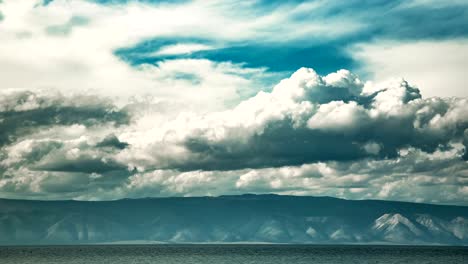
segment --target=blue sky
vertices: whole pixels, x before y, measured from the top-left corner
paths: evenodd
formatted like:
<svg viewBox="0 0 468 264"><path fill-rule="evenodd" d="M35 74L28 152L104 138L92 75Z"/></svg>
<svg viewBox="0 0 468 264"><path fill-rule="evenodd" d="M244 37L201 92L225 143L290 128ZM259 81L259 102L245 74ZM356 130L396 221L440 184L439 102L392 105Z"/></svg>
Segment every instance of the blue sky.
<svg viewBox="0 0 468 264"><path fill-rule="evenodd" d="M278 39L264 41L260 38L252 38L239 41L234 40L226 43L220 43L215 39L199 39L195 36L183 38L156 38L144 41L134 46L118 50L116 54L133 64L149 63L170 58L177 58L178 56L162 56L154 58L143 57L147 52L157 50L163 46L179 43L199 43L217 47L213 49L179 55L184 58L205 58L216 61L230 61L256 67L267 67L273 71L284 70L291 72L300 67L312 67L322 74L344 68L358 69L359 62L354 60L352 54L346 51L351 45L359 43L367 43L381 39L414 42L425 40L429 41L453 39L466 37L468 30L466 26L468 22L466 5L454 5L438 6L430 3L412 4L407 1L348 1L344 3L337 1L329 1L322 4L315 10L309 11L287 18L292 21L299 22L302 27L307 27L307 22L325 24L328 20L353 18L350 20L362 26L350 34L345 34L323 39L323 36L305 35L289 41L283 41L282 36L274 36ZM259 15L265 15L292 4L306 4L312 1L260 1L251 8ZM184 34L190 35L190 31Z"/></svg>
<svg viewBox="0 0 468 264"><path fill-rule="evenodd" d="M409 1L340 1L328 0L306 1L211 1L23 0L2 0L0 4L0 127L0 197L55 199L116 199L125 197L234 194L247 192L335 196L354 199L381 199L466 204L468 195L467 154L468 135L466 73L468 69L468 3L464 1L413 0Z"/></svg>

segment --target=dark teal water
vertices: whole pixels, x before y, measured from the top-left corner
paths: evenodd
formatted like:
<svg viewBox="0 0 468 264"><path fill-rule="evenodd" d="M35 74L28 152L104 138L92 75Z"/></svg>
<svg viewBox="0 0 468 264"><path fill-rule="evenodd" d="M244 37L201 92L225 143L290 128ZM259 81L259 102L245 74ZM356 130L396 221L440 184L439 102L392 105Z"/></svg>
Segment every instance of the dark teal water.
<svg viewBox="0 0 468 264"><path fill-rule="evenodd" d="M91 264L96 263L103 264L110 263L115 264L126 263L159 263L163 264L198 263L208 264L215 263L219 264L228 263L244 264L255 263L266 263L270 264L281 263L301 264L306 263L316 264L381 263L402 263L427 264L432 263L455 264L468 264L468 247L423 247L401 246L333 246L281 245L143 245L115 245L110 246L58 246L36 247L0 247L0 263L4 264L15 263L32 263L36 264L49 263L65 263L69 264L82 263Z"/></svg>

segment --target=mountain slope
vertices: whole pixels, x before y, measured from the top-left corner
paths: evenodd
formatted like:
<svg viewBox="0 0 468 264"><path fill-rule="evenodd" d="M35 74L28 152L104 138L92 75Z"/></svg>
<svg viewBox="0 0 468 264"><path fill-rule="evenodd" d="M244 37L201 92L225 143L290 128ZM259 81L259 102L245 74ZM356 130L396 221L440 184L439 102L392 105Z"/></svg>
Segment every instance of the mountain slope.
<svg viewBox="0 0 468 264"><path fill-rule="evenodd" d="M468 245L468 207L435 205L371 200L355 201L324 197L280 196L276 195L243 195L237 196L174 198L129 199L101 202L0 200L0 244L57 244L110 243L122 241L154 241L174 243L239 242L297 243L364 243L429 244L441 244Z"/></svg>

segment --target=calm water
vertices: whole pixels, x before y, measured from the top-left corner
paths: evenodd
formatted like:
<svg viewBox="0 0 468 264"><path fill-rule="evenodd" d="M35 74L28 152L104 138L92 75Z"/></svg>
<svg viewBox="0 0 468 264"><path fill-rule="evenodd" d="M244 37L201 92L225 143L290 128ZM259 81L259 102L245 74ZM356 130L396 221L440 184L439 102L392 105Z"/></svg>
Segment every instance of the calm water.
<svg viewBox="0 0 468 264"><path fill-rule="evenodd" d="M123 263L160 263L165 264L174 263L201 263L205 264L216 263L237 263L241 264L256 263L290 263L294 264L309 263L321 264L326 263L340 264L355 263L428 263L439 263L448 264L457 263L468 264L468 247L426 247L374 246L307 246L285 245L151 245L145 246L135 245L117 246L79 246L15 247L0 247L0 263L4 264L15 263L65 263L69 264L82 263L90 264L95 263L103 264L108 263L118 264Z"/></svg>

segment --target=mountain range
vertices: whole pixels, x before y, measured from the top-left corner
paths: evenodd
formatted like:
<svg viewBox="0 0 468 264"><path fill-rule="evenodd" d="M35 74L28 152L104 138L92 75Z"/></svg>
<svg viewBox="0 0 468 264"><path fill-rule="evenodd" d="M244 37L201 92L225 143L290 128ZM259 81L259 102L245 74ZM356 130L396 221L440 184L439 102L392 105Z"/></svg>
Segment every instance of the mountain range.
<svg viewBox="0 0 468 264"><path fill-rule="evenodd" d="M301 243L324 244L425 244L468 245L468 207L374 200L347 200L329 197L262 195L247 194L234 196L125 199L113 201L41 201L0 199L0 245L124 243Z"/></svg>

